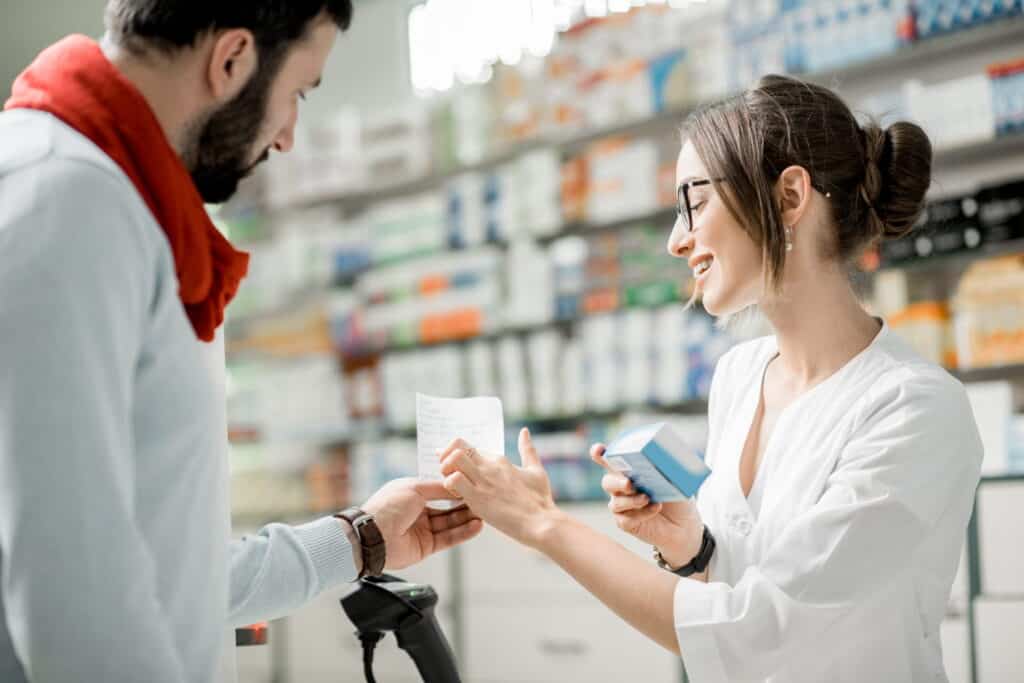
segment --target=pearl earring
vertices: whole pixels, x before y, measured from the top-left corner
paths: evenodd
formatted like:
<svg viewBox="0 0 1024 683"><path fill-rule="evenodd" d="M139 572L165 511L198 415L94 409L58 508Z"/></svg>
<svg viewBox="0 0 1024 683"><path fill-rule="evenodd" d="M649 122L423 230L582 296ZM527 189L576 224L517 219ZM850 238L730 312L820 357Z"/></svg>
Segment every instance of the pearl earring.
<svg viewBox="0 0 1024 683"><path fill-rule="evenodd" d="M791 226L784 226L785 238L785 250L788 252L792 251L794 246L793 241L793 231Z"/></svg>

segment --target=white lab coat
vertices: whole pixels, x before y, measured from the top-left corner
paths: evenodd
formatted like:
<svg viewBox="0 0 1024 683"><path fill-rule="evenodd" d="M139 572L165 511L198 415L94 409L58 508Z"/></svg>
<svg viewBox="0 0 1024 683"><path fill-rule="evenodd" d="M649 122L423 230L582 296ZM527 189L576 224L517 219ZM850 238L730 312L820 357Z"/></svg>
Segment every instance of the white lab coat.
<svg viewBox="0 0 1024 683"><path fill-rule="evenodd" d="M832 376L802 395L780 415L763 455L755 486L760 490L758 510L742 495L738 464L757 407L764 368L778 350L774 336L742 344L720 360L710 395L708 461L713 470L698 496L698 507L717 542L708 583L680 579L674 598L674 619L683 660L692 683L756 681L815 683L945 681L939 631L958 564L980 470L982 447L963 386L942 369L921 359L885 326L871 345Z"/></svg>

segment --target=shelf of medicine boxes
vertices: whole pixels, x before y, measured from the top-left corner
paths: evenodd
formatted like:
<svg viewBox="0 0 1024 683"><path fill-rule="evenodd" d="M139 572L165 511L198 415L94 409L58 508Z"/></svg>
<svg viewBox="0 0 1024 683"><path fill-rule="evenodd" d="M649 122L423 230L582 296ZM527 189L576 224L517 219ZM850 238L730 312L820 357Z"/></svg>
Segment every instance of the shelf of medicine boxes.
<svg viewBox="0 0 1024 683"><path fill-rule="evenodd" d="M1012 381L1024 381L1024 364L1007 365L949 370L952 374L964 383L1007 380Z"/></svg>
<svg viewBox="0 0 1024 683"><path fill-rule="evenodd" d="M412 350L416 348L469 343L475 341L492 341L508 336L521 336L548 329L561 329L567 332L587 315L576 316L523 326L505 327L462 338L452 338L427 341L412 339L370 346L353 354L356 355L378 355ZM905 270L928 269L949 264L965 264L980 259L1013 254L1024 254L1024 238L1002 242L983 243L974 248L945 253L937 253L927 256L893 262L883 262L873 269L862 271L863 276L869 277L875 272L890 270ZM675 209L662 209L657 212L600 226L596 229L611 229L673 215ZM985 369L984 373L995 372Z"/></svg>
<svg viewBox="0 0 1024 683"><path fill-rule="evenodd" d="M236 427L229 429L229 439L232 444L241 446L271 444L279 441L300 442L329 447L390 438L416 439L415 427L395 427L387 425L384 421L375 419L356 422L347 427L330 430L291 431L286 434L266 435L260 433L257 429ZM525 426L545 431L576 428L587 423L612 421L630 412L661 413L681 415L701 415L707 413L707 400L701 397L684 401L664 404L650 403L622 406L613 409L598 411L586 411L572 414L511 416L509 420L510 429Z"/></svg>
<svg viewBox="0 0 1024 683"><path fill-rule="evenodd" d="M323 305L328 292L321 287L312 287L296 292L275 306L228 316L227 328L242 333L229 342L229 352L233 355L240 355L247 351L243 332L250 324L265 321L286 322L288 318L301 318L310 308ZM537 238L538 243L547 244L563 237L593 235L610 232L645 223L665 226L666 234L675 218L675 208L661 207L653 210L601 223L582 221L566 223L557 233ZM903 269L927 269L954 261L970 261L982 258L1019 253L1024 253L1024 239L997 243L984 243L975 248L892 262L884 262L869 270ZM936 167L947 166L1000 156L1019 154L1024 155L1024 133L1016 133L973 144L935 152L934 163ZM379 267L389 264L370 264L362 268L344 273L335 286L350 286L360 275ZM517 330L500 330L490 335L515 334ZM309 350L302 346L295 352L301 356ZM417 254L407 259L415 260L428 254ZM316 348L315 352L330 352L325 348ZM396 348L408 348L412 343ZM374 351L387 351L389 347Z"/></svg>
<svg viewBox="0 0 1024 683"><path fill-rule="evenodd" d="M985 483L1016 482L1024 481L1024 472L1007 472L1009 473L981 475L981 481Z"/></svg>
<svg viewBox="0 0 1024 683"><path fill-rule="evenodd" d="M933 163L936 168L955 166L993 158L1024 154L1024 131L974 143L935 151ZM609 232L644 223L664 225L667 234L675 218L675 207L660 207L653 210L600 223L579 221L565 223L556 233L536 238L538 243L547 244L564 237L592 235ZM227 322L229 328L241 330L251 323L276 319L291 315L300 315L304 309L324 302L324 290L320 288L308 288L295 293L279 304L268 308L229 316ZM974 250L949 254L937 254L931 257L880 265L879 269L928 267L944 258L980 258L1024 251L1024 243L1014 242L1001 244L985 244ZM387 264L369 264L359 269L346 272L335 285L350 286L361 274L384 265L394 265L394 261ZM408 258L414 260L427 254L418 254Z"/></svg>
<svg viewBox="0 0 1024 683"><path fill-rule="evenodd" d="M452 168L434 171L423 176L368 190L341 193L296 203L276 210L283 211L327 205L342 205L354 209L379 202L428 190L462 174L492 169L510 161L522 154L537 148L555 146L568 153L574 152L597 140L619 136L644 136L659 133L678 125L696 106L691 104L673 108L641 120L603 127L574 135L540 138L517 143L478 162L458 165ZM952 57L978 47L992 48L1024 41L1024 17L1013 17L939 36L926 38L884 56L821 72L794 74L806 80L831 87L844 86L851 82L891 75L934 60ZM935 154L937 158L945 157L957 161L961 153L973 158L995 151L1005 153L1006 149L1000 145L995 150L987 143L981 146L972 146ZM1024 147L1018 139L1018 150Z"/></svg>
<svg viewBox="0 0 1024 683"><path fill-rule="evenodd" d="M361 350L350 350L351 355L374 355L413 350L418 347L468 343L474 341L491 341L508 336L520 336L547 329L560 329L568 331L586 316L578 316L529 325L501 328L468 337L445 339L432 342L412 340L374 345ZM965 264L979 259L1012 254L1024 254L1024 239L1003 242L983 243L976 248L946 253L937 253L929 256L895 262L883 262L874 270L862 272L869 278L873 272L898 269L903 270L929 269L951 264ZM228 357L233 360L301 357L311 354L332 354L336 351L326 346L326 332L312 335L318 341L289 341L293 335L284 330L281 335L283 341L275 345L273 351L266 350L266 339L252 341L243 336L230 339L228 343ZM964 381L981 381L985 378L997 378L1008 375L1024 377L1024 370L1018 372L1015 365L1010 367L960 371L965 377ZM247 323L276 318L279 308L229 321L228 326L236 332L242 332ZM642 217L637 217L601 226L598 229L609 229L671 214L673 210L664 210ZM279 310L293 313L298 309L294 306L282 306ZM285 319L276 319L275 324L281 325ZM311 301L322 301L322 297L317 297Z"/></svg>
<svg viewBox="0 0 1024 683"><path fill-rule="evenodd" d="M982 243L974 247L960 248L954 251L944 252L934 252L927 256L917 256L905 259L884 261L875 268L863 270L866 275L876 272L891 270L913 271L938 269L950 265L961 267L978 260L997 257L1024 254L1024 239L1013 239L1005 241ZM914 239L918 236L912 232L909 236L901 239Z"/></svg>

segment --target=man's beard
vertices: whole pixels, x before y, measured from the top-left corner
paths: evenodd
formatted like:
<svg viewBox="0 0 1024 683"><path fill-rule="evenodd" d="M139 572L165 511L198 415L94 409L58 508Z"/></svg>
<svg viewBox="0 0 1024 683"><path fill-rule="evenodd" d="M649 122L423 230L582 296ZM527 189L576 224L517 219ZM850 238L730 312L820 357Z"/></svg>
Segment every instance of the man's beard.
<svg viewBox="0 0 1024 683"><path fill-rule="evenodd" d="M269 158L269 147L254 161L253 154L255 142L261 130L267 108L271 86L279 69L268 66L256 72L236 98L192 124L183 157L195 185L204 202L214 204L225 202L237 191L240 181L251 173L257 165Z"/></svg>

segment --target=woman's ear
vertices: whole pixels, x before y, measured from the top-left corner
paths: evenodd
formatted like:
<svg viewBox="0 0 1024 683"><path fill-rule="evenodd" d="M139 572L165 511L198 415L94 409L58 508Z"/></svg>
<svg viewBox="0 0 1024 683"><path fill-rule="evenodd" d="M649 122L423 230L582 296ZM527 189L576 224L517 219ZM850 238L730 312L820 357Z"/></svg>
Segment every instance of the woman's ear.
<svg viewBox="0 0 1024 683"><path fill-rule="evenodd" d="M258 56L254 36L248 29L232 29L216 33L213 37L213 43L207 70L207 81L210 95L219 103L223 104L235 98L250 80L258 67Z"/></svg>
<svg viewBox="0 0 1024 683"><path fill-rule="evenodd" d="M783 170L776 183L776 199L779 203L782 222L786 226L795 226L801 220L810 204L812 191L810 176L804 167L793 165Z"/></svg>

